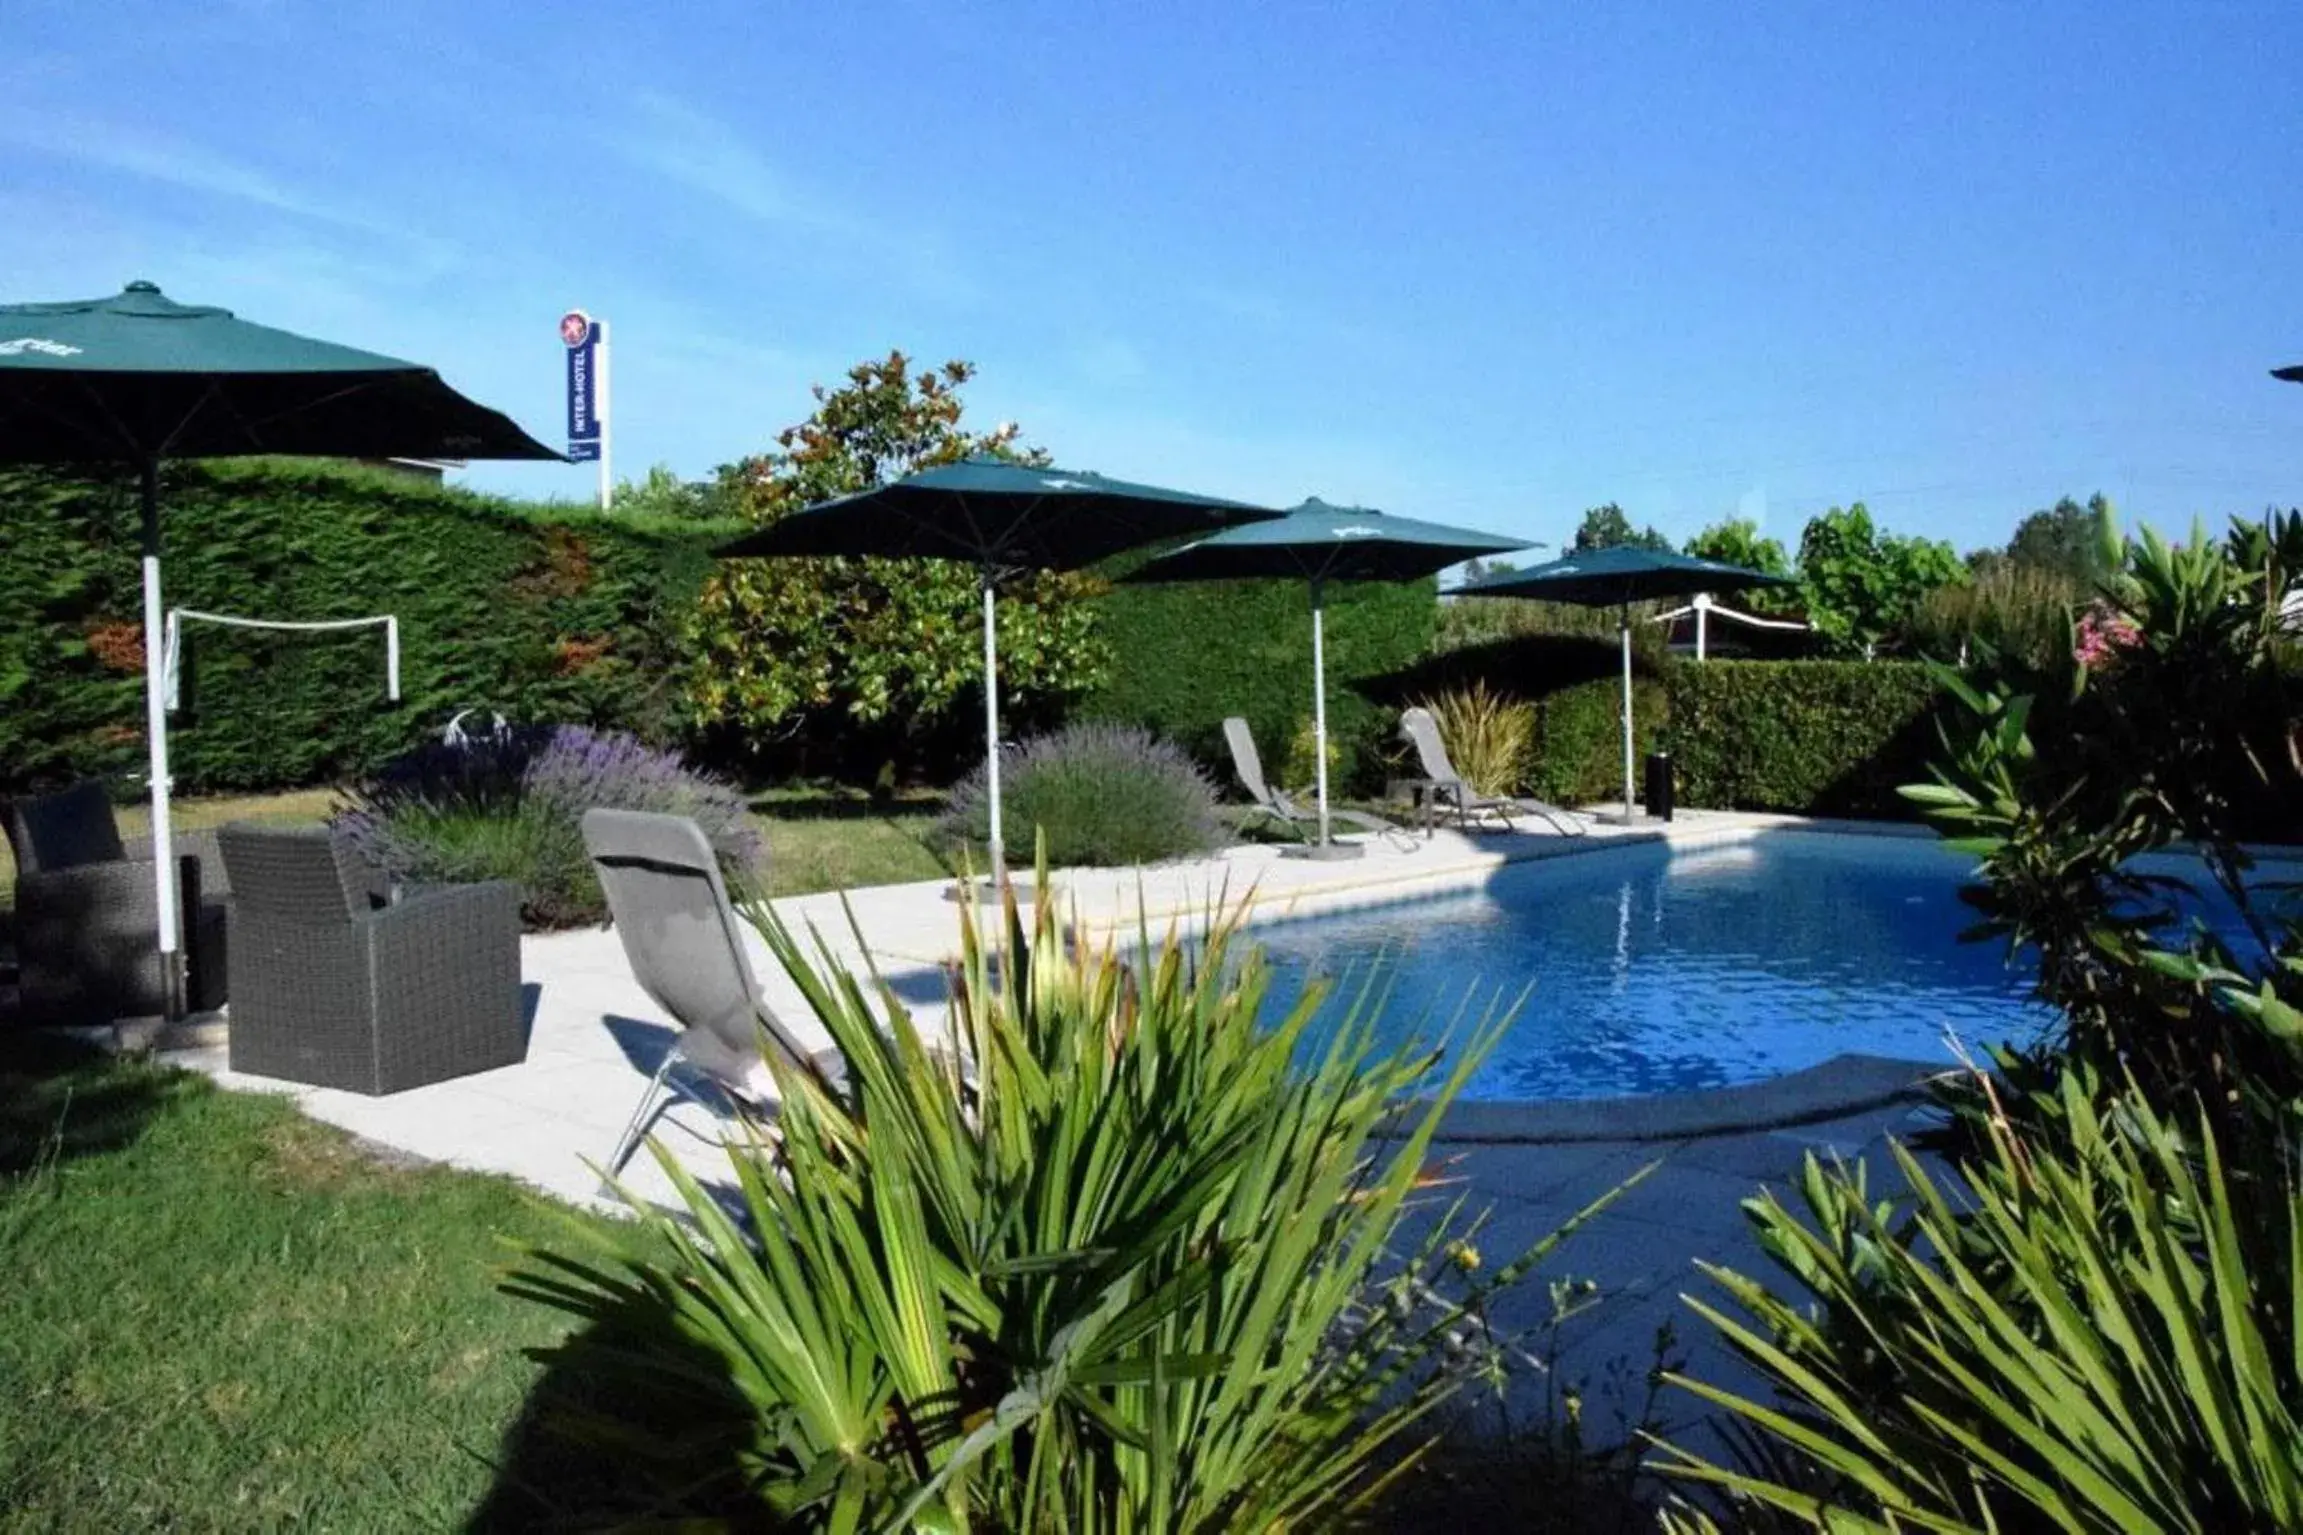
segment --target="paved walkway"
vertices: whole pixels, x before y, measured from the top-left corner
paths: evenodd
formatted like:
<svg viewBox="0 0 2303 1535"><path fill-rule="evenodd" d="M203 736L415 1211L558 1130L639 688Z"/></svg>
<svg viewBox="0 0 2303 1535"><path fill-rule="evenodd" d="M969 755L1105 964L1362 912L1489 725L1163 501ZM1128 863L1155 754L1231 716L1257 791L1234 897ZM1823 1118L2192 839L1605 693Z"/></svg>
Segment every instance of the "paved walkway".
<svg viewBox="0 0 2303 1535"><path fill-rule="evenodd" d="M1663 1142L1611 1140L1603 1109L1557 1106L1500 1126L1492 1106L1466 1116L1455 1171L1496 1217L1482 1248L1499 1262L1653 1158L1664 1165L1573 1242L1552 1270L1595 1278L1610 1301L1565 1330L1567 1368L1600 1389L1591 1421L1605 1426L1608 1366L1625 1359L1635 1383L1656 1326L1675 1313L1697 1257L1757 1266L1736 1202L1764 1182L1788 1179L1806 1150L1859 1154L1902 1126L1909 1105L1881 1105L1881 1066L1843 1080L1791 1082L1780 1092L1722 1115L1702 1109L1658 1116L1655 1100L1622 1121L1687 1137ZM230 1088L288 1094L306 1113L401 1153L518 1179L574 1203L600 1197L593 1164L604 1159L675 1033L632 978L615 932L594 930L530 938L522 946L533 1024L522 1064L380 1099L233 1074L220 1043L169 1052ZM1588 837L1439 832L1406 851L1376 843L1357 861L1323 862L1282 857L1274 847L1242 847L1202 862L1132 871L1075 871L1056 877L1057 895L1089 930L1191 929L1224 902L1252 901L1258 918L1373 903L1481 883L1506 861L1582 854L1631 837L1693 848L1803 825L1784 818L1697 812L1661 829L1598 825ZM926 1026L944 1014L942 962L956 950L955 893L941 881L783 900L777 908L796 927L813 926L843 964L870 958ZM678 1097L654 1124L664 1146L706 1181L725 1181L724 1120L707 1089ZM768 1004L804 1044L829 1043L795 988L748 933ZM628 1166L626 1180L642 1198L669 1200L669 1181L644 1153ZM1513 1302L1512 1324L1538 1321L1546 1290L1539 1279ZM1800 1128L1753 1129L1789 1117L1808 1121ZM1834 1116L1833 1103L1869 1106Z"/></svg>

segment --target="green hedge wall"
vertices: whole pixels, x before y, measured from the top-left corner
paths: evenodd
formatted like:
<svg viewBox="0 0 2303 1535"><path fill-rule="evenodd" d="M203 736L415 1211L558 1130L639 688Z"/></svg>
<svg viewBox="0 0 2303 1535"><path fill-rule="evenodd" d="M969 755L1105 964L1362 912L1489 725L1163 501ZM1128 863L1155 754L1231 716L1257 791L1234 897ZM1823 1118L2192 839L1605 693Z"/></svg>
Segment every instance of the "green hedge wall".
<svg viewBox="0 0 2303 1535"><path fill-rule="evenodd" d="M1220 722L1234 713L1248 719L1269 776L1282 779L1291 744L1312 714L1309 588L1304 582L1276 580L1117 587L1097 600L1098 625L1112 649L1106 681L1081 703L1080 717L1137 723L1173 739L1230 775ZM1329 727L1343 786L1364 788L1380 778L1393 717L1359 691L1360 684L1409 664L1429 650L1437 620L1436 582L1341 584L1327 590L1324 625Z"/></svg>
<svg viewBox="0 0 2303 1535"><path fill-rule="evenodd" d="M1942 696L1928 668L1917 662L1711 662L1701 665L1682 661L1672 667L1670 731L1681 801L1691 805L1848 816L1907 817L1910 811L1895 792L1899 785L1923 780L1939 745L1934 722Z"/></svg>
<svg viewBox="0 0 2303 1535"><path fill-rule="evenodd" d="M265 618L316 619L394 612L401 618L403 706L384 708L381 631L309 637L192 627L191 712L171 729L172 763L180 790L250 790L343 778L403 747L467 705L532 718L619 726L662 738L677 717L677 634L723 527L609 518L561 505L527 506L388 472L300 459L169 466L161 484L168 604ZM0 792L99 776L123 789L142 774L142 643L137 528L132 482L115 475L0 470L0 541L10 568L0 587Z"/></svg>

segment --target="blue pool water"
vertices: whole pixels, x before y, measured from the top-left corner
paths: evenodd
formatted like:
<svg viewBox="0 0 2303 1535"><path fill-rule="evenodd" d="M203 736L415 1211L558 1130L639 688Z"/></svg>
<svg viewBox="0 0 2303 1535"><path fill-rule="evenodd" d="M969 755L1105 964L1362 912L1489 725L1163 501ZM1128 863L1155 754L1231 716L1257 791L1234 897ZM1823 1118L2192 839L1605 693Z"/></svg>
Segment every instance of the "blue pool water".
<svg viewBox="0 0 2303 1535"><path fill-rule="evenodd" d="M2002 946L1957 941L1975 916L1956 896L1969 864L1928 839L1783 834L1716 849L1676 853L1656 843L1504 867L1478 892L1256 927L1280 974L1279 994L1291 995L1307 975L1380 975L1392 986L1383 1026L1391 1037L1432 1036L1474 996L1473 1017L1497 996L1534 984L1520 1016L1467 1088L1468 1099L1563 1099L1699 1089L1764 1079L1851 1051L1949 1064L1948 1033L1972 1047L2036 1035L2053 1016L2027 997L2028 976L2008 966ZM1348 984L1325 1004L1328 1017L1340 1015Z"/></svg>

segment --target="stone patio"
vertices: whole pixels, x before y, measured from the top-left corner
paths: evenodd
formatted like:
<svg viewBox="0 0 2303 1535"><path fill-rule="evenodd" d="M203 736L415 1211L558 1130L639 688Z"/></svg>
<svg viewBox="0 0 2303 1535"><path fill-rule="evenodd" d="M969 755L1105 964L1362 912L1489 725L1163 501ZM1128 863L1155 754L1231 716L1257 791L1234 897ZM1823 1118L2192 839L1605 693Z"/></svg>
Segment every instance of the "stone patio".
<svg viewBox="0 0 2303 1535"><path fill-rule="evenodd" d="M1857 1157L1910 1128L1916 1066L1848 1059L1752 1089L1622 1105L1471 1106L1445 1150L1474 1205L1494 1209L1481 1249L1501 1262L1652 1160L1661 1166L1575 1239L1546 1272L1596 1279L1606 1302L1563 1329L1561 1369L1590 1385L1589 1422L1603 1429L1646 1367L1656 1327L1676 1317L1683 1341L1703 1336L1677 1295L1699 1283L1696 1258L1765 1269L1736 1205L1764 1183L1785 1184L1806 1152ZM285 1093L307 1114L399 1153L517 1179L578 1205L602 1200L597 1172L675 1033L632 978L615 932L589 930L525 939L522 954L532 1025L524 1063L380 1099L232 1073L224 1045L212 1038L163 1052L231 1089ZM1097 932L1191 930L1221 904L1251 901L1258 920L1477 886L1507 861L1586 854L1634 838L1696 848L1777 831L1837 829L1778 817L1694 812L1667 826L1595 826L1590 836L1439 831L1405 851L1374 843L1359 860L1326 862L1283 857L1275 847L1239 847L1207 861L1126 871L1070 871L1053 877L1057 893L1080 927ZM957 948L955 892L940 881L778 902L778 911L799 930L813 926L844 965L870 959L925 1026L942 1019L945 959ZM653 1124L662 1145L706 1182L726 1182L724 1107L707 1088L690 1083ZM768 1004L803 1043L829 1043L794 987L747 933ZM625 1180L641 1198L669 1200L670 1183L644 1152L627 1166ZM1499 1319L1513 1326L1538 1323L1549 1305L1541 1273ZM1696 1342L1691 1361L1716 1376L1716 1346Z"/></svg>

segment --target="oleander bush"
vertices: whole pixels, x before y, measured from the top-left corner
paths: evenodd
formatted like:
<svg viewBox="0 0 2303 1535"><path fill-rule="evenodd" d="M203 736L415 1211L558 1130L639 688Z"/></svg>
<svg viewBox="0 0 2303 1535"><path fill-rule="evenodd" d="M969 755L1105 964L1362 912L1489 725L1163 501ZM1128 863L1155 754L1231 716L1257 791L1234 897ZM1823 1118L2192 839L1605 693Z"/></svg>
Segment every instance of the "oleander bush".
<svg viewBox="0 0 2303 1535"><path fill-rule="evenodd" d="M509 1285L513 1293L572 1313L581 1330L546 1358L566 1377L617 1383L609 1399L666 1402L672 1430L546 1411L548 1420L647 1471L664 1490L658 1518L813 1531L1312 1531L1344 1527L1414 1459L1436 1408L1503 1366L1483 1303L1551 1251L1559 1235L1489 1264L1470 1245L1479 1224L1443 1204L1406 1230L1440 1118L1496 1035L1493 1018L1459 1041L1377 1050L1369 991L1350 1002L1329 1045L1305 1040L1326 988L1269 1011L1270 969L1220 913L1204 941L1122 949L1069 936L1053 901L1039 904L1029 942L1012 896L988 945L964 905L948 1035L926 1032L891 993L815 960L763 903L745 910L838 1048L838 1078L773 1057L783 1100L774 1125L736 1146L734 1190L706 1189L660 1148L656 1157L681 1195L677 1214L628 1195L634 1220L585 1228L585 1246L530 1251Z"/></svg>
<svg viewBox="0 0 2303 1535"><path fill-rule="evenodd" d="M1213 784L1194 759L1177 746L1137 727L1093 723L1072 725L1024 742L1004 745L1001 754L1003 840L1010 849L1030 848L1042 837L1051 860L1060 865L1123 866L1167 860L1214 850L1226 839ZM953 789L949 806L939 825L939 839L959 853L989 841L988 783L980 765Z"/></svg>
<svg viewBox="0 0 2303 1535"><path fill-rule="evenodd" d="M575 506L513 502L386 471L321 460L265 459L164 465L161 486L168 605L272 619L326 619L393 613L401 619L403 703L385 706L383 638L377 629L314 636L190 627L187 712L171 725L172 765L180 792L271 790L356 777L417 744L459 709L475 706L667 739L678 727L679 630L727 527L598 514ZM0 540L14 574L0 586L0 793L98 777L124 791L143 774L143 650L134 479L94 470L0 468Z"/></svg>
<svg viewBox="0 0 2303 1535"><path fill-rule="evenodd" d="M399 879L423 884L507 880L520 887L524 923L534 929L560 928L605 920L605 901L582 844L581 818L592 807L641 810L690 816L704 830L732 880L756 871L765 847L738 790L689 766L678 753L652 748L627 733L563 727L500 727L452 742L435 742L395 759L363 784L333 822L371 860Z"/></svg>

